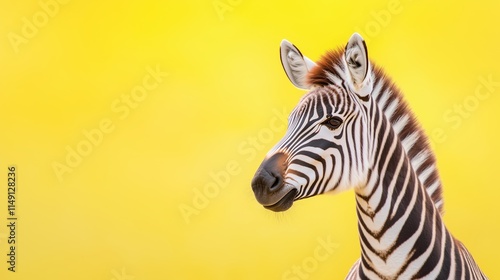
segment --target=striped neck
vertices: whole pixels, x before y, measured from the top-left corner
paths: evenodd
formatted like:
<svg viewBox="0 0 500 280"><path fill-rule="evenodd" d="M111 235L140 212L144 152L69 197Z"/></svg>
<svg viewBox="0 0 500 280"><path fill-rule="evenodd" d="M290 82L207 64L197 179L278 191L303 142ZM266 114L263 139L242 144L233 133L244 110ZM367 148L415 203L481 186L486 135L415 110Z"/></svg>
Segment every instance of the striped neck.
<svg viewBox="0 0 500 280"><path fill-rule="evenodd" d="M447 234L439 212L435 207L432 200L419 180L400 141L397 137L390 123L380 110L375 106L375 119L380 119L377 127L373 127L373 150L371 168L368 176L366 185L356 188L358 227L362 252L361 262L359 275L369 279L394 279L398 278L409 279L415 274L424 276L431 272L434 266L421 270L429 260L439 259L441 254L433 248L440 242L434 242L433 238L439 238L443 233Z"/></svg>

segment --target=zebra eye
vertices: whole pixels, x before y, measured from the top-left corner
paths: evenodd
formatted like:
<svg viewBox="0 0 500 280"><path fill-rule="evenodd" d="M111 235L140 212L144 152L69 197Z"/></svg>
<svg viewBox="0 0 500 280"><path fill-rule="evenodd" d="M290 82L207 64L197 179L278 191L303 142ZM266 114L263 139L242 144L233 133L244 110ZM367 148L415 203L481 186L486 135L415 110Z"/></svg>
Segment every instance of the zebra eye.
<svg viewBox="0 0 500 280"><path fill-rule="evenodd" d="M331 130L337 129L342 123L343 122L341 118L336 116L334 117L329 117L321 124L325 125Z"/></svg>

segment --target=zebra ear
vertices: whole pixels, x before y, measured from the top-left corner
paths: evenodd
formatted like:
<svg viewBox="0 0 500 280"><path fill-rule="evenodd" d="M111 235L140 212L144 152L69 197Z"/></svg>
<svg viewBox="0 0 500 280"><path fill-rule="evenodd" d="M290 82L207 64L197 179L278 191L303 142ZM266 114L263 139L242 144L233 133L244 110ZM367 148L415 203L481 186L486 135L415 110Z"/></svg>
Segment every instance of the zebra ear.
<svg viewBox="0 0 500 280"><path fill-rule="evenodd" d="M364 86L364 82L367 77L369 66L368 53L366 45L364 40L358 33L354 33L349 40L346 46L345 51L345 61L350 74L353 86L355 90L360 90Z"/></svg>
<svg viewBox="0 0 500 280"><path fill-rule="evenodd" d="M286 40L282 40L280 47L280 57L282 65L290 81L298 88L306 90L311 87L306 83L306 78L307 74L316 64L308 58L302 55L300 51L292 44Z"/></svg>

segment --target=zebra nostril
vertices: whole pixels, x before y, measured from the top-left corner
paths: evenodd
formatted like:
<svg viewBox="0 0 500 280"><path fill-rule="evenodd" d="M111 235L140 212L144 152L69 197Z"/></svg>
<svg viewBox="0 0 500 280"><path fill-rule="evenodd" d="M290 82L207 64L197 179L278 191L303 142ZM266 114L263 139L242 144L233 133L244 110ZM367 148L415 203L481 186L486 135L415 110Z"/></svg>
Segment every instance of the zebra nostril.
<svg viewBox="0 0 500 280"><path fill-rule="evenodd" d="M277 176L273 174L274 180L269 189L270 191L274 191L278 189L282 186L282 180L281 176Z"/></svg>
<svg viewBox="0 0 500 280"><path fill-rule="evenodd" d="M286 155L282 153L277 153L265 160L264 160L259 168L256 173L252 181L252 188L257 196L266 196L278 191L283 187L284 183L285 163Z"/></svg>

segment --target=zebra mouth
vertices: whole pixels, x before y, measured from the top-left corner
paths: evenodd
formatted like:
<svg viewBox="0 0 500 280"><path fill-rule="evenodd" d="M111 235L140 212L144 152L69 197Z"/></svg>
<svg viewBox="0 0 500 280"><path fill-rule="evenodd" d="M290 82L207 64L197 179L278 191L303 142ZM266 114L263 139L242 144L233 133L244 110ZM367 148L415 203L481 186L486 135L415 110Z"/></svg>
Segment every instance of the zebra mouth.
<svg viewBox="0 0 500 280"><path fill-rule="evenodd" d="M294 199L298 191L295 189L293 189L284 196L277 202L275 204L264 206L264 208L277 212L280 212L288 210L292 205L294 201Z"/></svg>

